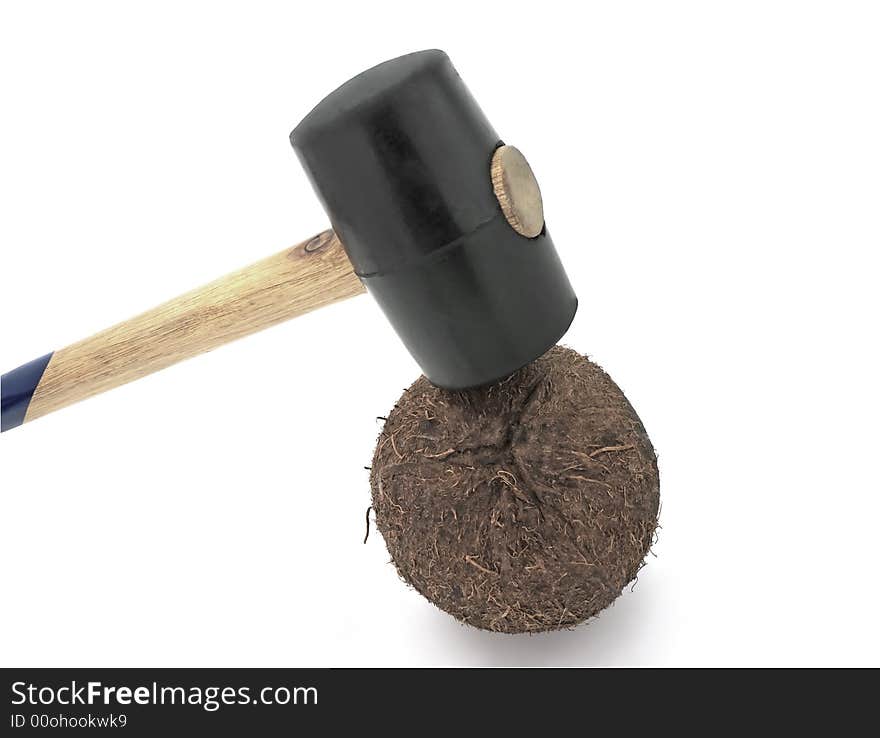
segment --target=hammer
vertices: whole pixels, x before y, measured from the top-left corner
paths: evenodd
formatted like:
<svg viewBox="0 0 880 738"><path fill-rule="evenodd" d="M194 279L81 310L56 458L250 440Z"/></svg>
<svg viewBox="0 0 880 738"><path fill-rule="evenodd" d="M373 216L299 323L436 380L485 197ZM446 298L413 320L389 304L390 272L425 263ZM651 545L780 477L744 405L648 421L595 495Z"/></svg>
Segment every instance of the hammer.
<svg viewBox="0 0 880 738"><path fill-rule="evenodd" d="M498 381L542 355L564 335L574 316L578 303L544 222L541 193L527 161L518 150L500 140L444 52L432 49L389 60L351 79L320 102L292 132L289 139L329 217L332 229L60 350L30 361L2 376L2 432L267 327L366 291L371 293L428 379L441 388L458 390Z"/></svg>

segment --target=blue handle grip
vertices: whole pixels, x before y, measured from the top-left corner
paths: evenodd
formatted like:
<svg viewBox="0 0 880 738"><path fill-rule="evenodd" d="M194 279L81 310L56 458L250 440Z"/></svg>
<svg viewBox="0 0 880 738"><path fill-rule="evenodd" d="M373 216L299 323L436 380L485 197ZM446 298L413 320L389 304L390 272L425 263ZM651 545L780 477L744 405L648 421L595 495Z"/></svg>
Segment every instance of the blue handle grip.
<svg viewBox="0 0 880 738"><path fill-rule="evenodd" d="M0 377L0 432L4 432L22 424L32 397L53 354L50 353L31 361L5 374Z"/></svg>

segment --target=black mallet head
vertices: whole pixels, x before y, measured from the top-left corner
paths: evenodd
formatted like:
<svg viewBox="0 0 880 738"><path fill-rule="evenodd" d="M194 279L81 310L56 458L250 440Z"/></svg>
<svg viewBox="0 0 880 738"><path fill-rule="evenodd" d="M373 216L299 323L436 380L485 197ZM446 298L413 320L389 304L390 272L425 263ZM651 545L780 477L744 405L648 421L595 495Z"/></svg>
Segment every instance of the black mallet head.
<svg viewBox="0 0 880 738"><path fill-rule="evenodd" d="M348 81L320 102L291 133L290 139L356 271L430 381L443 388L458 389L486 384L507 376L549 350L569 328L578 303L543 220L539 190L524 159L516 150L503 144L443 51L416 52L381 64Z"/></svg>

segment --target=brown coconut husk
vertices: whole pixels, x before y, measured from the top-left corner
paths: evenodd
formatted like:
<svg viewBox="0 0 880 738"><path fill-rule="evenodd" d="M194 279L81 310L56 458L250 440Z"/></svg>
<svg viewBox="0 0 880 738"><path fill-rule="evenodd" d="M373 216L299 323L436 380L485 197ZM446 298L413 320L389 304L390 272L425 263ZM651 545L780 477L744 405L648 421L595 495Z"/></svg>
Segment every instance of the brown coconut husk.
<svg viewBox="0 0 880 738"><path fill-rule="evenodd" d="M479 628L510 633L535 632L570 627L593 616L613 602L640 569L653 540L659 507L659 478L655 452L639 418L619 388L601 368L570 349L557 347L499 384L461 392L444 391L421 377L405 392L388 418L378 442L371 470L372 503L377 524L400 576L438 607L462 621Z"/></svg>

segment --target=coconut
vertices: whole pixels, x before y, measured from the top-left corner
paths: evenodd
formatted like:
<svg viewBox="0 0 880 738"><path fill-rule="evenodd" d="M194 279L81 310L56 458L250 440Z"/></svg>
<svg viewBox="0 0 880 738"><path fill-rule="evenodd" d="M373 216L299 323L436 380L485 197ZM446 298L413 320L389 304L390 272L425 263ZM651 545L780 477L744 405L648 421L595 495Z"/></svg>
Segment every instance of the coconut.
<svg viewBox="0 0 880 738"><path fill-rule="evenodd" d="M376 447L370 476L375 519L399 575L433 604L463 622L478 628L509 633L536 632L570 627L592 617L612 603L638 574L653 541L659 508L659 477L655 452L640 419L619 388L601 368L569 348L557 347L500 383L460 392L445 391L420 378L404 393L386 421Z"/></svg>

